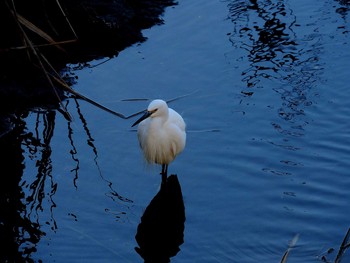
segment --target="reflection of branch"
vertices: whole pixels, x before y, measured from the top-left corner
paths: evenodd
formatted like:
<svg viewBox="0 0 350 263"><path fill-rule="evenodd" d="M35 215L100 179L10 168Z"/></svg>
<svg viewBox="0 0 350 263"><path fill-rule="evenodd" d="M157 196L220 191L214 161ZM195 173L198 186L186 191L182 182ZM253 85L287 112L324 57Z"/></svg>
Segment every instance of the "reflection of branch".
<svg viewBox="0 0 350 263"><path fill-rule="evenodd" d="M73 135L73 130L71 127L71 121L67 121L68 127L68 138L70 142L70 144L72 148L70 151L70 153L74 162L76 163L76 167L71 170L71 172L74 172L74 176L73 183L76 189L77 187L78 172L80 167L79 164L80 164L79 160L76 156L77 152L77 150L74 144ZM69 100L67 100L66 108L68 106L69 102Z"/></svg>
<svg viewBox="0 0 350 263"><path fill-rule="evenodd" d="M83 127L85 131L88 138L87 143L90 147L92 147L94 153L97 158L97 150L93 143L94 139L93 139L87 124L87 122L83 115L81 111L80 106L77 99L75 97L74 99L76 106L77 112L81 121L83 125Z"/></svg>
<svg viewBox="0 0 350 263"><path fill-rule="evenodd" d="M252 97L255 92L254 88L263 88L271 83L273 87L273 91L280 95L281 106L277 108L278 117L288 126L284 128L281 128L285 126L278 123L273 123L273 127L278 127L278 131L286 135L295 136L303 136L303 127L309 123L305 120L305 108L312 104L312 99L309 91L315 86L315 83L319 78L322 67L319 62L319 52L322 47L318 42L320 37L316 34L311 34L307 36L308 40L300 39L293 30L296 25L296 16L293 11L282 1L259 1L251 0L249 1L230 1L229 5L230 13L230 17L234 26L233 32L230 36L230 41L235 48L245 53L236 61L245 61L246 67L241 70L242 82L246 85L245 89L241 91L242 98L247 97Z"/></svg>
<svg viewBox="0 0 350 263"><path fill-rule="evenodd" d="M51 229L57 229L56 221L53 216L53 209L56 205L53 200L53 197L57 189L57 184L53 182L52 177L52 172L51 149L50 144L53 134L54 129L55 111L50 111L45 114L41 115L43 116L44 129L42 133L43 138L43 142L40 146L42 147L41 152L41 160L37 160L38 172L36 179L31 183L30 188L32 190L32 194L26 198L28 204L31 203L29 217L31 213L35 210L37 214L37 210L43 211L42 203L45 197L45 183L47 178L50 178L50 194L49 194L51 205L50 209L52 221L54 225ZM39 135L38 130L38 120L37 118L36 128L37 136ZM37 215L37 222L39 225L39 218ZM39 137L36 139L40 141Z"/></svg>
<svg viewBox="0 0 350 263"><path fill-rule="evenodd" d="M275 77L274 74L279 73L279 68L291 64L286 55L283 47L295 46L295 42L291 39L293 31L291 29L290 25L294 23L295 19L288 25L277 16L285 17L286 9L283 3L269 4L258 3L254 1L253 5L247 6L244 10L239 7L238 11L234 12L234 17L239 17L236 13L243 12L256 12L258 17L262 19L263 25L261 26L255 26L251 28L247 26L239 30L239 35L242 36L247 35L248 39L250 43L239 41L241 45L240 47L248 51L248 58L251 63L249 68L242 73L242 75L246 75L243 80L247 82L247 87L254 87L264 78L270 79ZM235 42L232 38L231 42ZM230 11L235 11L231 9Z"/></svg>
<svg viewBox="0 0 350 263"><path fill-rule="evenodd" d="M114 190L112 186L112 182L104 178L104 176L103 176L97 160L98 158L98 154L97 149L94 144L94 140L88 127L87 122L82 113L80 109L80 106L77 99L74 99L74 100L76 104L77 112L82 123L85 131L88 138L87 143L92 149L95 155L94 160L96 166L99 172L100 177L107 183L110 190L111 190L110 195L111 193L110 199L111 197L114 202L116 197L119 201L127 202L131 202L133 201L120 195Z"/></svg>
<svg viewBox="0 0 350 263"><path fill-rule="evenodd" d="M0 137L0 148L4 153L0 159L0 165L4 173L0 180L0 242L1 246L0 253L0 262L34 262L31 258L31 254L36 251L36 246L39 242L41 237L46 234L40 228L39 223L32 222L26 211L26 206L24 203L24 194L23 189L25 184L21 182L23 175L24 164L23 149L30 140L38 143L30 138L32 135L25 132L25 123L22 118L18 118L14 117L12 121L14 125L12 131Z"/></svg>

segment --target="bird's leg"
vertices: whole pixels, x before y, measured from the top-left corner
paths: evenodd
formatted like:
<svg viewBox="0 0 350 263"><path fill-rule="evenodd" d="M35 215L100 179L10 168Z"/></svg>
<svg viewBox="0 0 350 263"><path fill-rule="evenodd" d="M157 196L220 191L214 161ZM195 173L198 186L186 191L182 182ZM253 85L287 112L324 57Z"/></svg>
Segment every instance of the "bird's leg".
<svg viewBox="0 0 350 263"><path fill-rule="evenodd" d="M163 164L162 167L162 173L161 171L162 178L162 182L163 184L166 183L167 175L168 166L167 164Z"/></svg>

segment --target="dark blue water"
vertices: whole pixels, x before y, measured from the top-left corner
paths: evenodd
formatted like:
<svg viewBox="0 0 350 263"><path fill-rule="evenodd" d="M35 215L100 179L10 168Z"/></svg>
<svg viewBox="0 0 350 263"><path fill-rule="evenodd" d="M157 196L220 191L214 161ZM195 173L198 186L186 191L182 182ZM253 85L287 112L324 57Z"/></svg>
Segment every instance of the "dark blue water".
<svg viewBox="0 0 350 263"><path fill-rule="evenodd" d="M298 233L299 237L286 262L334 262L337 252L350 225L350 158L350 113L349 70L350 66L349 3L345 1L206 1L180 1L177 6L167 9L164 18L165 24L143 32L148 41L125 49L118 57L100 64L103 60L89 62L91 67L73 71L78 78L74 89L108 107L127 115L146 108L150 100L157 98L170 99L187 94L189 95L173 102L169 105L182 114L187 124L188 132L186 149L169 168L170 173L177 174L181 189L186 217L180 251L171 258L171 262L280 262L292 238ZM24 206L19 216L30 223L30 227L18 230L19 250L35 261L52 262L144 262L134 248L139 246L135 238L143 213L160 189L159 167L150 167L145 164L138 146L137 137L131 125L135 119L122 120L83 101L70 99L65 102L74 121L69 123L59 112L33 112L25 118L27 132L33 136L22 141L24 173L19 185L23 194L20 199ZM134 98L149 99L146 101L122 101ZM342 262L350 261L350 256L345 254Z"/></svg>

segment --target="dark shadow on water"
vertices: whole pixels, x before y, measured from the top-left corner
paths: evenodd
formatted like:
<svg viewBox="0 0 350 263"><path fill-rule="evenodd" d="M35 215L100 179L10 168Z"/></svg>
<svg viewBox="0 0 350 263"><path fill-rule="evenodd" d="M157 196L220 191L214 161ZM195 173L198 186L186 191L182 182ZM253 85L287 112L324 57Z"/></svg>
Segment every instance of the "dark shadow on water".
<svg viewBox="0 0 350 263"><path fill-rule="evenodd" d="M13 120L14 125L12 131L4 135L0 139L0 146L2 154L0 161L1 168L0 187L0 241L1 245L0 250L0 262L34 262L31 258L31 254L36 251L36 246L45 233L40 228L40 222L31 218L31 214L37 212L37 209L42 209L41 205L42 199L45 195L43 192L44 182L47 175L44 171L48 168L43 162L38 162L38 173L36 178L29 186L32 190L26 201L22 183L26 182L21 182L25 167L22 145L31 142L31 150L34 155L40 146L38 141L34 137L32 133L25 133L26 126L24 121L19 118ZM42 160L49 158L49 150L46 148L46 155ZM48 133L47 139L48 141L50 136ZM51 205L53 208L54 204L52 201Z"/></svg>
<svg viewBox="0 0 350 263"><path fill-rule="evenodd" d="M57 113L54 109L40 109L30 113L24 110L13 113L0 113L0 147L1 151L0 164L1 169L0 188L0 262L34 262L35 254L41 238L51 232L55 233L59 231L60 223L55 220L55 210L62 207L57 207L55 199L56 191L59 186L54 173L55 163L52 159L54 149L51 145L54 137ZM98 162L98 152L84 116L77 101L75 99L78 116L87 138L87 143L92 149L95 164L99 172L97 180L103 180L106 185L106 196L117 203L119 213L115 212L117 221L133 201L126 198L116 192L111 182L104 178L100 170ZM71 165L74 168L67 172L71 179L72 187L79 189L79 160L81 153L75 143L76 138L70 121L67 121L67 144L71 148L65 153L60 153L72 157ZM80 214L75 212L75 219L78 220Z"/></svg>
<svg viewBox="0 0 350 263"><path fill-rule="evenodd" d="M170 262L170 258L175 256L180 250L180 246L184 241L185 210L180 183L176 175L170 175L168 178L166 183L162 185L160 190L147 207L141 219L141 223L139 224L135 238L139 246L135 248L138 254L143 258L145 263L161 263Z"/></svg>

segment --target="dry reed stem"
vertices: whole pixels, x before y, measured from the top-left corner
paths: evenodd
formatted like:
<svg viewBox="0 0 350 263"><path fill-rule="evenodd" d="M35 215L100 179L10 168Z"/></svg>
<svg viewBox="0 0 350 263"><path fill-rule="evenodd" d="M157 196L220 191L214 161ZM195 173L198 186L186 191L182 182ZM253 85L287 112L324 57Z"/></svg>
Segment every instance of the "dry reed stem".
<svg viewBox="0 0 350 263"><path fill-rule="evenodd" d="M25 44L29 47L29 49L35 57L36 58L39 65L46 78L53 90L55 94L62 109L70 119L71 119L70 115L67 110L63 104L53 83L42 61L42 57L46 62L48 62L44 56L40 53L40 51L35 48L23 28L19 20L19 17L16 11L15 6L13 0L12 1L13 9L12 11L8 5L7 5L13 16L22 35L24 39ZM49 63L47 64L51 66Z"/></svg>
<svg viewBox="0 0 350 263"><path fill-rule="evenodd" d="M280 263L286 263L287 261L288 256L292 248L294 248L299 238L299 234L296 234L293 238L289 243L288 248L284 254L282 258Z"/></svg>
<svg viewBox="0 0 350 263"><path fill-rule="evenodd" d="M123 119L126 119L126 117L122 114L114 111L94 101L70 88L68 84L66 84L64 80L63 80L59 77L53 76L51 75L56 82L59 83L64 90L72 94L78 98L83 100L101 109L114 115Z"/></svg>
<svg viewBox="0 0 350 263"><path fill-rule="evenodd" d="M62 109L70 121L72 118L63 104L59 96L55 86L52 80L59 84L64 90L72 94L78 98L86 101L93 105L110 113L121 118L126 119L126 117L122 114L114 111L82 95L75 91L64 81L51 64L41 52L38 48L40 47L53 45L58 46L59 49L65 51L59 45L63 43L69 43L78 40L72 40L57 42L50 36L38 27L16 12L15 4L12 0L12 10L6 1L6 5L14 18L19 29L21 33L23 45L22 47L9 48L13 50L18 49L26 49L28 54L29 59L30 61L33 54L35 57L50 86L51 86L55 94ZM34 45L26 33L22 26L23 26L35 33L44 39L49 42L49 44L39 45ZM75 37L77 37L75 32L63 10L58 0L56 1L62 13L69 25ZM49 70L46 70L48 66ZM54 74L50 73L53 72Z"/></svg>
<svg viewBox="0 0 350 263"><path fill-rule="evenodd" d="M52 44L57 44L49 35L44 32L27 20L14 12L12 12L15 18L19 18L18 23L20 29L24 37L25 41L28 45L25 46L25 48L30 49L38 60L40 67L45 75L57 98L61 107L69 118L71 120L72 118L63 104L57 92L56 88L51 79L51 77L65 90L79 98L84 100L108 112L121 118L125 119L125 116L122 114L109 109L106 107L82 95L70 88L68 84L64 81L54 68L46 58L32 43L21 26L21 24L25 25L25 26L38 34L44 38ZM42 61L43 60L50 69L50 70L54 72L56 76L53 76L45 67Z"/></svg>
<svg viewBox="0 0 350 263"><path fill-rule="evenodd" d="M61 51L65 51L63 48L58 45L54 39L42 30L29 21L18 13L14 14L13 10L12 12L16 17L19 23L26 27L28 29L35 33L50 43L50 44L55 46L61 50Z"/></svg>
<svg viewBox="0 0 350 263"><path fill-rule="evenodd" d="M66 44L74 43L78 41L75 39L71 39L73 40L58 41L54 43L42 44L37 45L33 44L34 49L35 48L38 48L52 46ZM17 47L12 47L4 49L0 49L0 52L6 52L16 50L21 50L30 48L27 46L19 46Z"/></svg>
<svg viewBox="0 0 350 263"><path fill-rule="evenodd" d="M68 24L76 39L78 39L78 37L68 18L63 10L63 8L62 8L60 3L59 0L56 0L56 2L62 13L62 14L66 20Z"/></svg>
<svg viewBox="0 0 350 263"><path fill-rule="evenodd" d="M346 235L345 236L342 243L340 247L336 258L334 263L340 263L344 254L346 251L350 246L350 228L349 228Z"/></svg>

